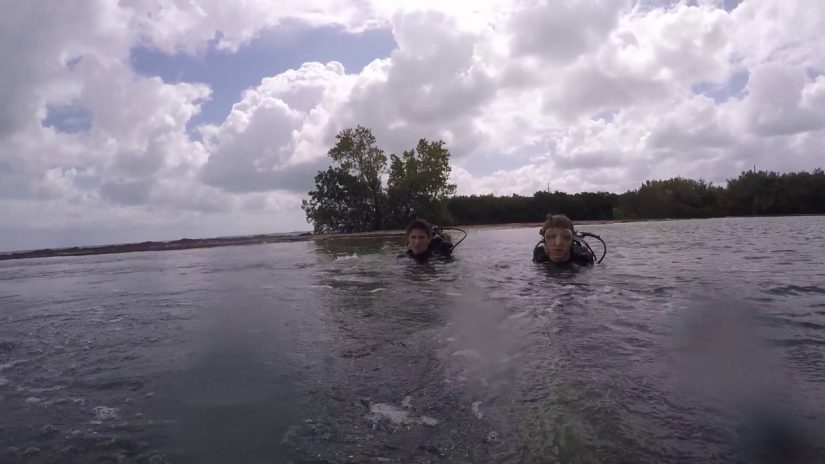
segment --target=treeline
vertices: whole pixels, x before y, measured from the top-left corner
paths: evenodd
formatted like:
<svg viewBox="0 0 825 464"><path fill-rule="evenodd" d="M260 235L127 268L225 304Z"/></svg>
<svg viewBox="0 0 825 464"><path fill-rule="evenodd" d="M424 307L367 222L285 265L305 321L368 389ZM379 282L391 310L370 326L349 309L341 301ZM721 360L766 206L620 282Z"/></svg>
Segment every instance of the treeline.
<svg viewBox="0 0 825 464"><path fill-rule="evenodd" d="M825 214L825 173L821 168L810 172L781 173L762 171L743 172L738 178L729 180L726 187L716 186L701 180L678 178L645 182L640 188L621 194L603 192L570 194L562 192L537 192L531 196L498 196L488 195L454 196L446 201L450 220L457 224L489 224L519 222L541 222L548 213L563 212L575 220L644 219L672 219L793 214Z"/></svg>
<svg viewBox="0 0 825 464"><path fill-rule="evenodd" d="M302 203L308 222L313 224L316 233L340 233L403 228L412 219L422 217L441 225L470 224L493 224L542 221L548 213L565 213L574 220L651 219L798 214L825 214L825 173L821 168L810 172L781 173L761 171L746 171L723 187L702 181L682 178L648 181L637 189L621 194L602 192L591 193L537 192L530 196L498 196L488 195L454 196L456 186L449 183L450 153L443 141L420 140L416 146L398 155L384 153L369 128L359 127L338 132L336 145L328 152L333 164L326 170L318 172L315 178L316 187Z"/></svg>

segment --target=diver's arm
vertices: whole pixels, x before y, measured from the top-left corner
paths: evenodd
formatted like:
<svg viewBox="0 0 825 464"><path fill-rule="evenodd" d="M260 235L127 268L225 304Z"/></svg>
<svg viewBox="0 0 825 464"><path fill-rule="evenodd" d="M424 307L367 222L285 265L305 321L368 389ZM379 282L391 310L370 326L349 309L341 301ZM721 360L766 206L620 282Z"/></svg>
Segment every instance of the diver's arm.
<svg viewBox="0 0 825 464"><path fill-rule="evenodd" d="M533 262L539 263L548 261L549 258L544 247L544 243L539 243L534 247L533 252Z"/></svg>

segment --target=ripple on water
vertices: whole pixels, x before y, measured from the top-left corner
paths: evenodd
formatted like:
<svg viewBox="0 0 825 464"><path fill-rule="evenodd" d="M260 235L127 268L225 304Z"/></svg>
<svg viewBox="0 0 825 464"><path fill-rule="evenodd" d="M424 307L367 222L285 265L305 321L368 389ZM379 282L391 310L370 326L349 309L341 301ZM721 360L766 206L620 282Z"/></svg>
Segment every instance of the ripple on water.
<svg viewBox="0 0 825 464"><path fill-rule="evenodd" d="M825 295L825 288L813 285L804 286L796 285L787 285L783 286L780 286L768 289L766 292L774 295L784 296L793 295L816 294L821 294Z"/></svg>
<svg viewBox="0 0 825 464"><path fill-rule="evenodd" d="M24 359L17 359L19 360L14 360L1 364L0 365L0 371L4 371L13 369L14 368L19 365L24 364L28 362L28 360Z"/></svg>
<svg viewBox="0 0 825 464"><path fill-rule="evenodd" d="M769 343L774 346L783 347L816 346L825 346L825 340L806 338L788 338L784 339L773 339L769 340Z"/></svg>

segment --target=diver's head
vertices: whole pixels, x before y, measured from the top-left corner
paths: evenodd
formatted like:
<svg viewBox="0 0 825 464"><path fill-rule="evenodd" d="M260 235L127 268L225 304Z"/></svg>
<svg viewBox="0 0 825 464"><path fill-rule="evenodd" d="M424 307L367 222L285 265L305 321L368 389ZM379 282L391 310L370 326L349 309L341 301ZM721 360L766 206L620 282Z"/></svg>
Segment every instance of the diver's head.
<svg viewBox="0 0 825 464"><path fill-rule="evenodd" d="M426 221L422 219L415 219L406 227L407 241L407 248L415 255L421 255L427 252L432 236L432 226Z"/></svg>
<svg viewBox="0 0 825 464"><path fill-rule="evenodd" d="M544 237L545 250L551 262L562 263L567 262L570 258L571 248L575 231L572 221L564 214L557 215L548 215L546 220L539 233Z"/></svg>

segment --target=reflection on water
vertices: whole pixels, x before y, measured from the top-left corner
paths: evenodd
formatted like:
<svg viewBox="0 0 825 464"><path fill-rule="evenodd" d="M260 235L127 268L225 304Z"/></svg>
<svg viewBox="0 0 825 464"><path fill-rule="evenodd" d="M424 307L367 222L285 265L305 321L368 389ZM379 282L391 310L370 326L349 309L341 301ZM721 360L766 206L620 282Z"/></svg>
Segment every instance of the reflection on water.
<svg viewBox="0 0 825 464"><path fill-rule="evenodd" d="M337 240L212 249L7 262L0 266L0 462L820 462L825 450L825 299L825 218L809 217L612 224L585 228L606 238L612 250L604 264L590 269L564 270L531 263L534 229L473 229L451 262L416 263L398 256L402 243L389 240Z"/></svg>

